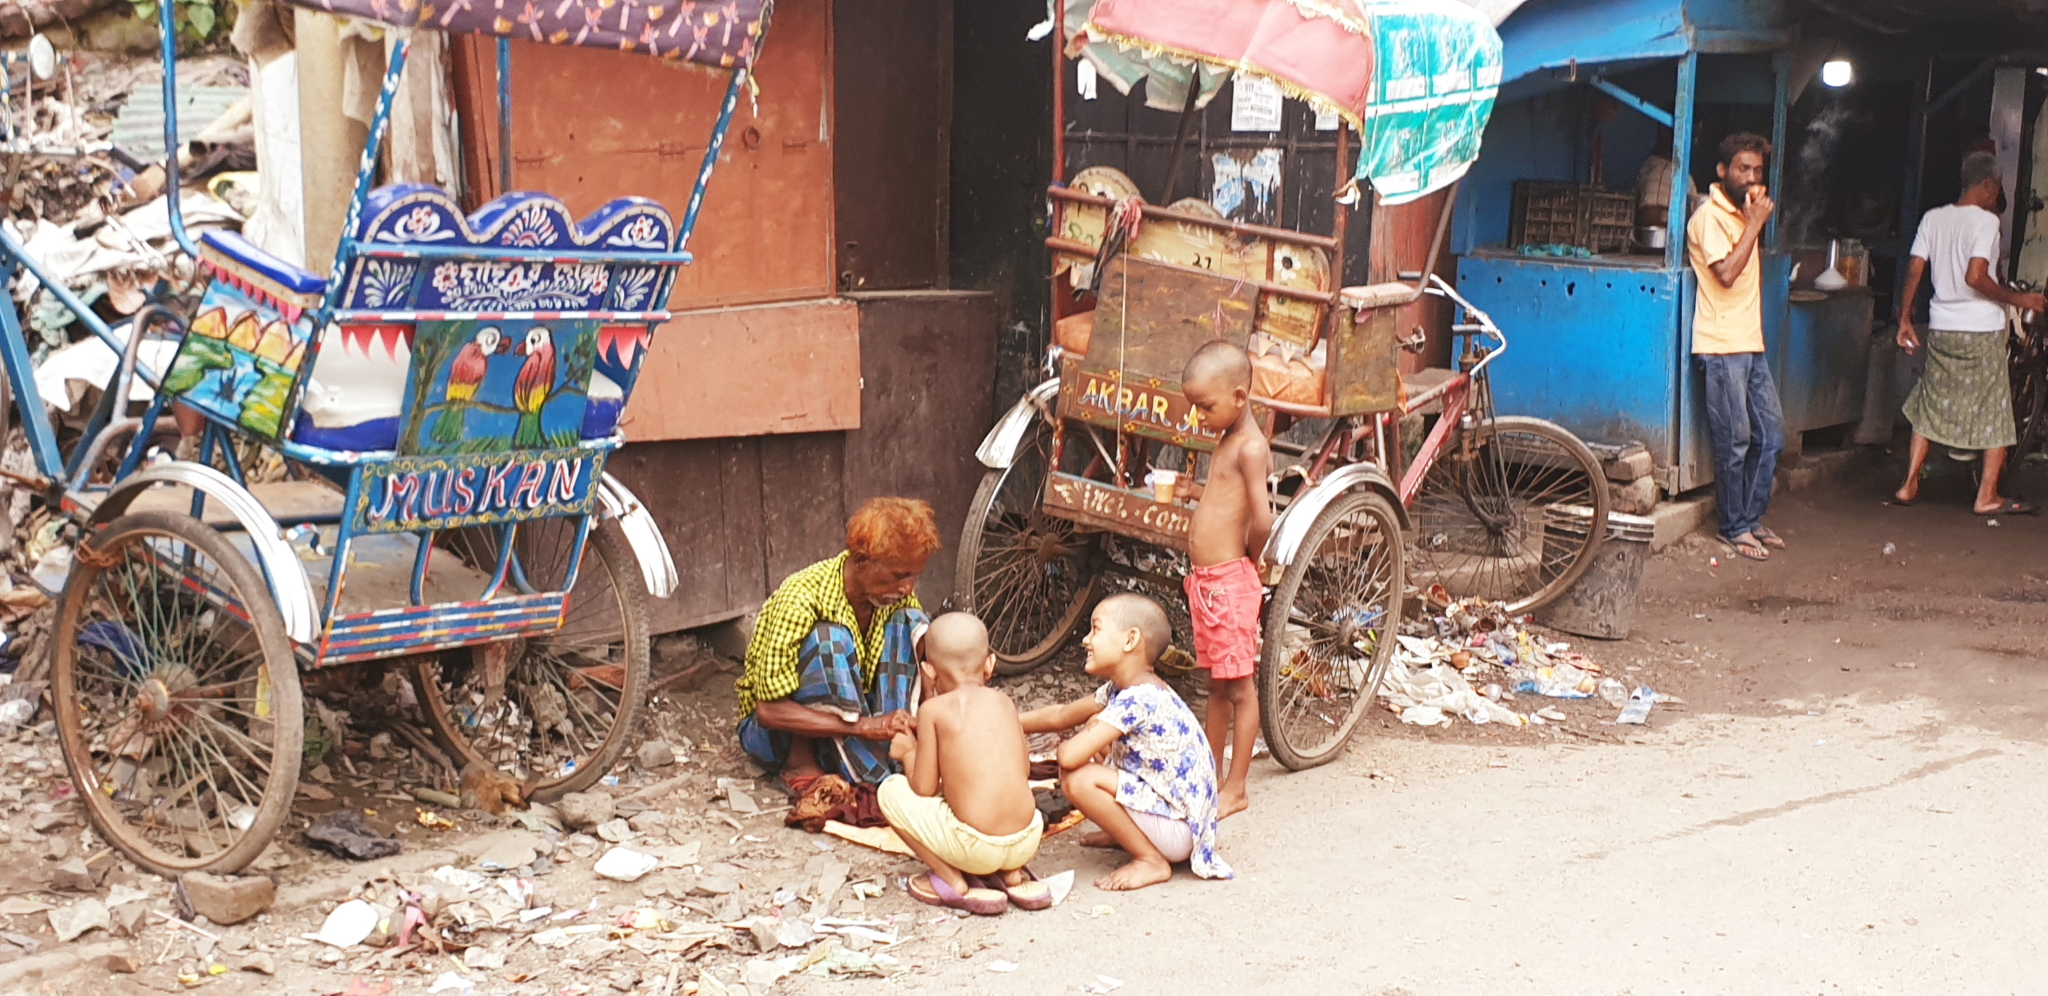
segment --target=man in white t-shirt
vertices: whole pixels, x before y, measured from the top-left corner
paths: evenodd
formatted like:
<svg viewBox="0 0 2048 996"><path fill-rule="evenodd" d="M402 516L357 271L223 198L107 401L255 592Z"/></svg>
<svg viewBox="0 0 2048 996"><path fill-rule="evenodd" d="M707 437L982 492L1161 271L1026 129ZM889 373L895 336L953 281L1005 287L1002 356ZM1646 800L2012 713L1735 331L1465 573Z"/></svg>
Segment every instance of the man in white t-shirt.
<svg viewBox="0 0 2048 996"><path fill-rule="evenodd" d="M1908 476L1894 496L1894 504L1909 505L1917 499L1921 474L1933 443L1984 452L1984 467L1973 509L1979 515L2039 514L2038 505L1999 495L1999 483L2008 450L2016 441L2006 357L2006 306L2033 311L2048 310L2048 299L2038 293L2020 293L2001 285L1990 271L1999 254L2000 218L1991 210L2004 192L1999 167L1993 154L1975 151L1964 159L1961 174L1963 194L1955 204L1937 208L1924 215L1914 242L1898 323L1897 344L1910 354L1922 346L1911 319L1922 276L1931 276L1934 293L1930 307L1926 369L1903 409L1913 428Z"/></svg>

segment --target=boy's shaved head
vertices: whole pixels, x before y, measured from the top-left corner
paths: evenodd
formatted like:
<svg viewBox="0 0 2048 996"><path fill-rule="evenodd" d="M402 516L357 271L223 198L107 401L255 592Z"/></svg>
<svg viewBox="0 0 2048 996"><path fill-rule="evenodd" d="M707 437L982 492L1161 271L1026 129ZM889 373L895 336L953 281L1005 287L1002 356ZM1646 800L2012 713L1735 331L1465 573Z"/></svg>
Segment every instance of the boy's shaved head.
<svg viewBox="0 0 2048 996"><path fill-rule="evenodd" d="M1245 348L1222 340L1212 340L1201 347L1190 357L1183 370L1182 381L1184 386L1204 382L1212 382L1224 388L1245 387L1248 391L1251 385L1252 367Z"/></svg>
<svg viewBox="0 0 2048 996"><path fill-rule="evenodd" d="M990 652L988 633L983 622L969 612L950 612L933 619L924 637L926 660L937 668L959 675L975 673L984 665Z"/></svg>
<svg viewBox="0 0 2048 996"><path fill-rule="evenodd" d="M1172 636L1171 624L1164 610L1156 601L1139 594L1126 592L1110 596L1101 602L1097 611L1101 613L1105 629L1119 634L1134 629L1140 630L1147 662L1157 662L1171 642Z"/></svg>

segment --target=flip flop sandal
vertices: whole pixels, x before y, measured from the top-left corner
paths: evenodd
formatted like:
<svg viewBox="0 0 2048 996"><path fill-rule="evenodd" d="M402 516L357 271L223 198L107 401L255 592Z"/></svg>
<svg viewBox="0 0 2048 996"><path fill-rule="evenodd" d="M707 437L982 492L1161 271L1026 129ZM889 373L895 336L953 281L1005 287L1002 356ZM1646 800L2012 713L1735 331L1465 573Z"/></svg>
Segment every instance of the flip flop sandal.
<svg viewBox="0 0 2048 996"><path fill-rule="evenodd" d="M1741 542L1723 537L1721 541L1738 555L1749 560L1760 562L1767 562L1770 558L1770 554L1764 545L1752 539L1748 542Z"/></svg>
<svg viewBox="0 0 2048 996"><path fill-rule="evenodd" d="M2013 515L2036 516L2042 512L2040 506L2020 499L2002 499L1999 507L1989 511L1976 511L1975 514L1981 517L1987 517L1999 515Z"/></svg>
<svg viewBox="0 0 2048 996"><path fill-rule="evenodd" d="M1903 500L1893 496L1883 500L1883 504L1892 507L1912 507L1917 503L1917 499L1907 500Z"/></svg>
<svg viewBox="0 0 2048 996"><path fill-rule="evenodd" d="M983 888L970 887L964 895L956 891L942 878L934 873L928 873L922 877L933 891L929 894L921 892L912 884L920 879L914 877L906 882L906 890L912 898L923 904L964 911L976 915L991 916L1003 913L1008 908L1008 899L1000 892Z"/></svg>
<svg viewBox="0 0 2048 996"><path fill-rule="evenodd" d="M1759 526L1752 531L1752 535L1766 547L1776 549L1786 549L1786 544L1782 537L1766 527Z"/></svg>
<svg viewBox="0 0 2048 996"><path fill-rule="evenodd" d="M1002 873L981 877L982 884L986 887L1006 894L1009 901L1021 909L1031 911L1048 909L1054 904L1051 890L1027 867L1020 869L1026 878L1025 882L1012 886L1004 882Z"/></svg>

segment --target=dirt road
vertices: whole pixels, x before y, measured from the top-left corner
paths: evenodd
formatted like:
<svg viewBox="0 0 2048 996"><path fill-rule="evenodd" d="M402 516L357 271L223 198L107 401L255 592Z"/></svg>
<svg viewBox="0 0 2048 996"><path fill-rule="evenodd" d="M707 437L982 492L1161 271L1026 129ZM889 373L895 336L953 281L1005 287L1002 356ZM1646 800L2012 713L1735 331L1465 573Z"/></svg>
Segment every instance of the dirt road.
<svg viewBox="0 0 2048 996"><path fill-rule="evenodd" d="M1524 731L1368 729L1340 762L1293 775L1266 761L1254 766L1253 810L1225 825L1224 851L1240 876L1227 884L1188 877L1140 894L1106 895L1085 884L1112 858L1059 840L1039 860L1041 872L1077 868L1083 882L1058 910L973 924L963 958L932 965L905 982L941 992L1071 993L1105 975L1126 984L1120 992L1456 994L1891 993L2038 993L2030 958L2048 877L2031 846L2048 815L2048 752L2042 748L2048 660L2048 521L2010 518L1991 528L1960 504L1966 480L1946 466L1914 509L1881 506L1894 470L1885 463L1854 472L1820 490L1780 497L1773 521L1793 547L1770 565L1750 565L1701 540L1660 555L1648 573L1651 597L1632 640L1588 646L1601 659L1644 667L1689 704L1657 711L1648 729L1605 728L1621 742L1535 740ZM2014 481L2021 493L2048 494L2048 475L2034 463ZM799 992L838 989L803 979Z"/></svg>
<svg viewBox="0 0 2048 996"><path fill-rule="evenodd" d="M1914 509L1881 506L1893 470L1876 464L1821 490L1781 496L1773 522L1794 547L1766 566L1738 561L1707 540L1688 541L1652 561L1636 636L1617 642L1576 641L1613 675L1683 697L1640 728L1606 725L1599 700L1565 704L1564 726L1414 728L1376 712L1345 757L1323 768L1289 775L1267 760L1253 766L1253 810L1226 823L1222 849L1240 877L1109 895L1088 885L1114 858L1056 837L1034 865L1043 875L1074 868L1081 882L1054 911L959 921L912 902L895 886L912 862L783 826L777 799L731 742L733 664L655 709L642 735L670 743L684 763L620 769L617 819L579 833L529 834L483 812L452 812L459 830L417 826L403 788L420 780L424 762L401 746L377 748L373 721L341 743L343 771L315 778L279 846L278 899L266 914L232 926L173 927L170 882L132 870L83 830L53 747L31 731L0 742L0 941L0 993L70 991L143 996L197 987L220 993L566 996L902 992L1075 993L1085 985L1126 993L1593 994L2010 994L2042 991L2031 958L2048 878L2031 846L2048 820L2048 723L2048 521L2021 518L1990 526L1962 506L1966 478L1946 463ZM331 948L302 938L351 895L385 904L400 884L441 897L435 921L448 948ZM354 807L406 841L402 857L357 865L308 851L299 832L317 809ZM843 945L891 978L782 976L823 955L826 914L864 924ZM1069 665L1005 683L1027 705L1086 692L1091 684ZM594 865L614 841L662 857L662 868L628 884L600 878ZM473 874L510 833L544 856L510 874ZM54 921L104 899L115 923L58 941ZM2032 464L2014 482L2020 492L2048 493L2048 469Z"/></svg>

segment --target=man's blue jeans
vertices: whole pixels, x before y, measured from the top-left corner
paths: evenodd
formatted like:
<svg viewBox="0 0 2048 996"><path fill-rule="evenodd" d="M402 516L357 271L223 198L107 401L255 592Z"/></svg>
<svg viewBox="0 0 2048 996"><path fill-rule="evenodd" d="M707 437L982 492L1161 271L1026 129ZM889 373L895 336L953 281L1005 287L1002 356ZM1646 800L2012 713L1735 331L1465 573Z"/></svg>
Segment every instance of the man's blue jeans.
<svg viewBox="0 0 2048 996"><path fill-rule="evenodd" d="M1695 357L1705 375L1706 412L1713 457L1720 535L1726 539L1737 539L1758 527L1769 506L1777 461L1785 442L1785 430L1780 402L1765 352L1725 354L1700 354Z"/></svg>

